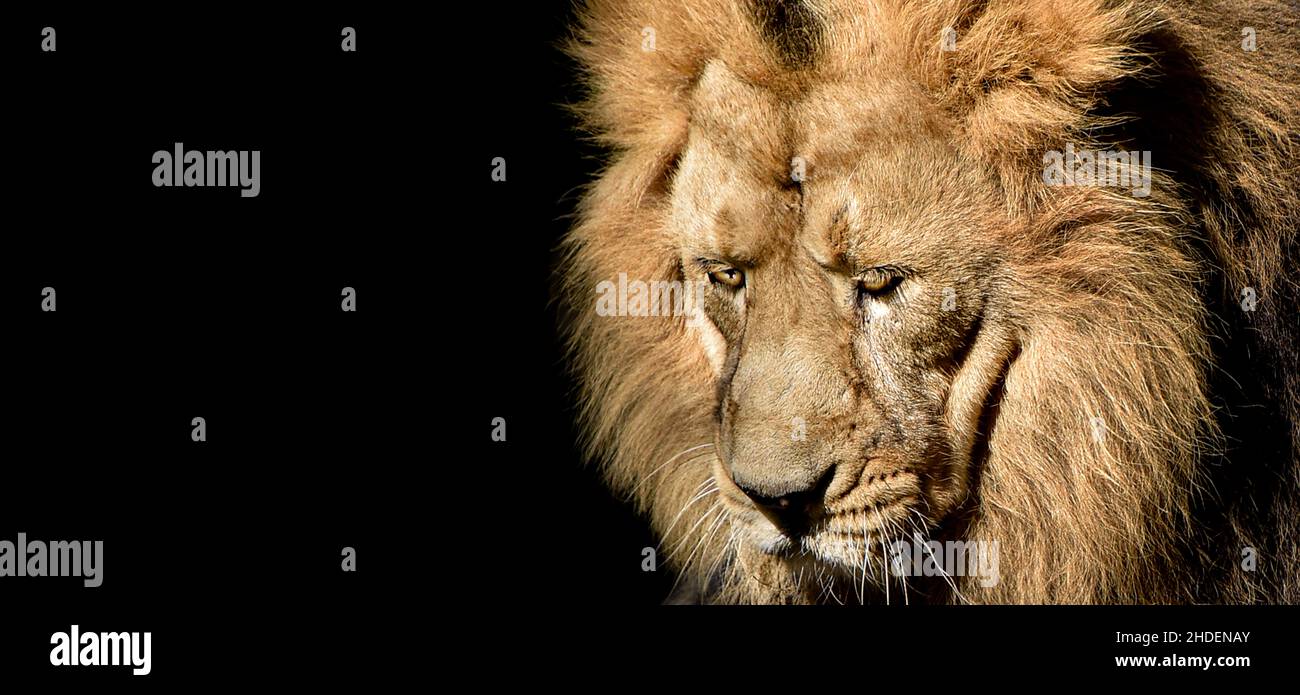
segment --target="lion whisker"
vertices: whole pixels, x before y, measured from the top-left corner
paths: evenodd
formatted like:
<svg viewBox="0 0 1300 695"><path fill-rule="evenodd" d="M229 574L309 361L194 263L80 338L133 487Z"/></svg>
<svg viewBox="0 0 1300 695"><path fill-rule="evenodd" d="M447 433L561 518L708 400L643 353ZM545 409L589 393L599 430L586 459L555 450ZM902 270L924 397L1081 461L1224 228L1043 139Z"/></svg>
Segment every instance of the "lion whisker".
<svg viewBox="0 0 1300 695"><path fill-rule="evenodd" d="M699 493L684 505L661 536L664 541L668 539L671 532L686 511L692 506L700 500L717 491L714 479L711 475L700 483L697 488L710 488Z"/></svg>
<svg viewBox="0 0 1300 695"><path fill-rule="evenodd" d="M726 508L719 508L715 517L692 550L683 564L682 569L674 583L674 588L681 577L688 573L693 561L700 549L706 545L720 527L721 523L726 517Z"/></svg>
<svg viewBox="0 0 1300 695"><path fill-rule="evenodd" d="M890 605L890 593L888 567L888 559L884 556L883 535L881 540L882 552L882 575L884 582L886 605ZM882 535L885 531L886 525L882 515L878 506L875 510L881 530Z"/></svg>
<svg viewBox="0 0 1300 695"><path fill-rule="evenodd" d="M858 594L859 604L865 604L866 582L868 570L871 564L870 557L870 538L867 531L866 517L864 514L862 519L863 549L862 576L859 582Z"/></svg>
<svg viewBox="0 0 1300 695"><path fill-rule="evenodd" d="M721 504L721 500L715 500L699 517L696 521L682 536L665 555L665 559L671 559L691 537L699 527ZM664 541L668 541L668 536L665 534Z"/></svg>
<svg viewBox="0 0 1300 695"><path fill-rule="evenodd" d="M687 449L671 457L644 476L629 492L625 501L630 501L635 495L638 490L655 476L658 472L678 458L684 455L702 448L715 446L711 443L705 443ZM700 456L687 458L682 465L697 460Z"/></svg>
<svg viewBox="0 0 1300 695"><path fill-rule="evenodd" d="M722 569L725 571L725 567L719 567L734 549L738 529L733 524L727 523L730 529L728 537L724 542L716 557L704 574L706 583L709 578L713 576L715 571Z"/></svg>
<svg viewBox="0 0 1300 695"><path fill-rule="evenodd" d="M934 554L928 543L921 543L922 546L930 555L940 573L957 597L963 602L967 604L971 603L959 590L951 576L945 569ZM919 539L921 532L921 527L911 524L914 533ZM923 525L929 525L921 514L914 509L911 512L921 519Z"/></svg>

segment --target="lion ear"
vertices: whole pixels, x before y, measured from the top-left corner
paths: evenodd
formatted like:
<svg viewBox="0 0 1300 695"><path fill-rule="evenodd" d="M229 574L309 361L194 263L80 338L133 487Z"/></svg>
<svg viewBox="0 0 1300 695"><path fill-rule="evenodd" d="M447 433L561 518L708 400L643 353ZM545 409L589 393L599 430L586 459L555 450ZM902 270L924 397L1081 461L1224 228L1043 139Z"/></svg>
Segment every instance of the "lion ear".
<svg viewBox="0 0 1300 695"><path fill-rule="evenodd" d="M1093 112L1108 87L1142 70L1133 44L1152 20L1152 14L1124 4L1107 7L1094 0L1017 0L1013 2L990 2L979 11L949 18L953 26L942 27L929 48L939 65L930 74L934 88L950 112L958 115L962 139L975 157L993 162L1008 174L1026 171L1026 160L1038 160L1045 145L1059 147L1062 140L1095 127Z"/></svg>
<svg viewBox="0 0 1300 695"><path fill-rule="evenodd" d="M582 124L600 143L619 150L664 151L683 141L689 120L689 101L693 85L713 58L724 60L732 71L762 75L774 71L771 59L761 48L761 38L744 4L729 0L587 0L578 10L576 34L563 47L577 63L585 91L583 101L570 107L582 119Z"/></svg>

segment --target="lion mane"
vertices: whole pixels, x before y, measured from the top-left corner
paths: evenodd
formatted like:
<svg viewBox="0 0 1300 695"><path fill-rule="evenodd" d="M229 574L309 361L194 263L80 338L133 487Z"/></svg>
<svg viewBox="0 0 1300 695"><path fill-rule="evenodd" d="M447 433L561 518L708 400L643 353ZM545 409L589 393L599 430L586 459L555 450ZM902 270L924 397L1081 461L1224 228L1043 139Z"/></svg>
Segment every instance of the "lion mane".
<svg viewBox="0 0 1300 695"><path fill-rule="evenodd" d="M584 131L609 154L579 204L576 223L562 244L556 284L585 450L611 487L647 516L672 567L700 601L792 604L830 599L776 565L729 542L727 514L709 497L718 386L707 354L682 317L628 320L597 314L594 287L619 277L681 279L668 211L674 171L692 125L691 98L708 63L719 61L748 82L788 93L835 80L871 100L874 80L906 78L923 88L965 160L995 174L1001 202L1020 227L1007 245L1009 314L1016 329L1016 349L980 422L982 441L963 511L941 521L937 535L999 539L1002 581L914 589L913 601L1004 603L1290 603L1300 601L1300 359L1297 344L1296 230L1300 206L1300 11L1281 2L1127 3L1096 0L942 0L920 3L889 0L589 0L580 10L568 51L578 64L586 92L574 107ZM1102 150L1150 151L1156 165L1150 198L1043 184L1043 154L1067 141ZM957 50L939 49L948 30L957 36Z"/></svg>

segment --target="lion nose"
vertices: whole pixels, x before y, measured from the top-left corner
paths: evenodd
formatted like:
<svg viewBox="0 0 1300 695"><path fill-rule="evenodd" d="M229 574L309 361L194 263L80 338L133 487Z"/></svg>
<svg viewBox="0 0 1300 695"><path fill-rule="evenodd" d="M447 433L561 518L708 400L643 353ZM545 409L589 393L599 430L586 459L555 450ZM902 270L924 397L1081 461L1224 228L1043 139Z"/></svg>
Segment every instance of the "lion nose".
<svg viewBox="0 0 1300 695"><path fill-rule="evenodd" d="M826 489L833 474L833 467L812 485L806 488L787 491L775 496L764 494L742 480L735 480L736 484L759 509L763 513L787 535L800 536L807 532L810 522L820 512Z"/></svg>

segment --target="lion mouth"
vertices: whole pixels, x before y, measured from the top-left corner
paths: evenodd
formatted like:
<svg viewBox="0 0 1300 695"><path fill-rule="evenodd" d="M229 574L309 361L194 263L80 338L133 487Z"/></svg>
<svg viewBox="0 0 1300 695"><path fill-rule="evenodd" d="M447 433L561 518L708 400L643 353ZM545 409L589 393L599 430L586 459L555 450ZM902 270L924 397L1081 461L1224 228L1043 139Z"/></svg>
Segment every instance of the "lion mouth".
<svg viewBox="0 0 1300 695"><path fill-rule="evenodd" d="M920 533L927 535L931 523L917 510L919 497L911 494L882 504L829 514L813 523L805 532L790 533L774 527L775 533L759 540L757 546L763 553L793 563L811 562L857 573L884 556L884 550L891 542Z"/></svg>
<svg viewBox="0 0 1300 695"><path fill-rule="evenodd" d="M776 512L730 487L722 469L723 499L736 519L748 528L748 539L758 551L794 566L817 565L818 571L835 570L862 573L864 565L872 565L890 542L920 533L927 534L933 522L922 510L929 510L921 474L902 466L865 475L861 471L844 473L856 477L849 490L825 497L825 488L820 489L817 501L808 503L802 513Z"/></svg>

